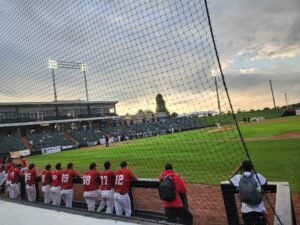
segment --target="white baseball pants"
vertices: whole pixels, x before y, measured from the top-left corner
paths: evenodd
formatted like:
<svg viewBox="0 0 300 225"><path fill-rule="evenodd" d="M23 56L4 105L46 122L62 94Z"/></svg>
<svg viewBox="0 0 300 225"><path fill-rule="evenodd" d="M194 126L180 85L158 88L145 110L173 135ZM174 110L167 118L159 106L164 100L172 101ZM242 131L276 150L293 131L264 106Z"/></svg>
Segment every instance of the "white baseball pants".
<svg viewBox="0 0 300 225"><path fill-rule="evenodd" d="M104 209L105 206L107 206L106 211L107 214L111 214L113 213L114 203L114 193L113 189L109 190L103 190L101 193L101 201L99 207L97 211L100 212Z"/></svg>
<svg viewBox="0 0 300 225"><path fill-rule="evenodd" d="M50 192L51 188L51 186L49 185L44 185L46 186L42 186L42 191L44 194L44 204L50 204L51 200Z"/></svg>
<svg viewBox="0 0 300 225"><path fill-rule="evenodd" d="M29 202L35 202L36 200L36 186L34 184L30 186L30 185L27 184L26 187L27 198Z"/></svg>
<svg viewBox="0 0 300 225"><path fill-rule="evenodd" d="M20 183L13 183L15 184L10 184L10 188L9 195L11 199L19 199L20 197Z"/></svg>
<svg viewBox="0 0 300 225"><path fill-rule="evenodd" d="M96 202L100 200L101 195L101 191L99 190L96 190L92 191L87 191L83 193L83 195L86 201L88 207L88 211L95 211L95 208Z"/></svg>
<svg viewBox="0 0 300 225"><path fill-rule="evenodd" d="M61 202L61 197L60 195L61 191L61 187L59 186L57 187L51 187L50 192L51 199L52 201L52 205L55 206L60 206Z"/></svg>
<svg viewBox="0 0 300 225"><path fill-rule="evenodd" d="M60 195L63 200L64 201L67 208L72 208L73 194L73 189L68 189L66 190L61 190Z"/></svg>
<svg viewBox="0 0 300 225"><path fill-rule="evenodd" d="M114 196L114 203L116 212L116 216L117 215L121 216L123 214L123 210L125 212L125 216L130 217L131 215L131 201L129 196L128 193L122 195L119 193L115 193Z"/></svg>

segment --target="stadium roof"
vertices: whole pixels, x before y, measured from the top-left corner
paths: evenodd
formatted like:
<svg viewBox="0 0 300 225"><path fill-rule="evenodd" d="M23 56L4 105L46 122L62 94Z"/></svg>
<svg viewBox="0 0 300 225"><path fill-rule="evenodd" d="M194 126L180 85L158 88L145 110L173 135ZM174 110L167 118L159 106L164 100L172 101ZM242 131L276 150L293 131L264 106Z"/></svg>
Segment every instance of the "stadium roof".
<svg viewBox="0 0 300 225"><path fill-rule="evenodd" d="M39 125L51 124L64 123L76 122L89 121L101 120L112 119L118 119L121 117L117 116L106 116L102 117L98 117L84 118L66 119L58 120L38 121L26 122L10 123L6 123L0 124L0 128L3 127L7 127L22 126Z"/></svg>
<svg viewBox="0 0 300 225"><path fill-rule="evenodd" d="M89 105L96 104L116 104L119 102L117 101L90 101L88 102L80 100L65 100L67 101L47 102L0 102L0 106L14 106L18 105L27 106L47 105L82 105L91 104Z"/></svg>

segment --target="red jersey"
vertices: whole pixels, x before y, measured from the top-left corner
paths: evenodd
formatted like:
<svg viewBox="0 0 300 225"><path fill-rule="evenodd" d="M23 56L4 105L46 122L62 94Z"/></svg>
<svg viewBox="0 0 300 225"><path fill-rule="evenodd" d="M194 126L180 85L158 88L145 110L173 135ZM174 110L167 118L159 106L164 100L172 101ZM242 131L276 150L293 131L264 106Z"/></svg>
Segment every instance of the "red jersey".
<svg viewBox="0 0 300 225"><path fill-rule="evenodd" d="M85 173L83 177L83 192L89 191L93 191L98 189L99 185L99 173L95 170L90 170L86 172Z"/></svg>
<svg viewBox="0 0 300 225"><path fill-rule="evenodd" d="M26 174L26 184L31 185L35 184L36 182L36 174L37 174L35 169L34 168L29 170L28 170Z"/></svg>
<svg viewBox="0 0 300 225"><path fill-rule="evenodd" d="M22 168L26 168L27 166L27 160L26 159L22 159L21 162Z"/></svg>
<svg viewBox="0 0 300 225"><path fill-rule="evenodd" d="M133 174L131 170L126 168L121 168L116 171L115 186L114 191L122 194L129 193L130 185L131 181L133 180L137 180L137 177Z"/></svg>
<svg viewBox="0 0 300 225"><path fill-rule="evenodd" d="M51 184L51 180L52 174L51 170L44 170L42 174L41 180L42 184L42 186L45 186Z"/></svg>
<svg viewBox="0 0 300 225"><path fill-rule="evenodd" d="M5 173L8 173L11 168L12 168L12 164L11 163L7 163L9 164L6 164L5 169Z"/></svg>
<svg viewBox="0 0 300 225"><path fill-rule="evenodd" d="M18 183L20 182L20 178L22 175L22 173L20 169L18 168L14 168L10 173L11 179L11 183L13 184Z"/></svg>
<svg viewBox="0 0 300 225"><path fill-rule="evenodd" d="M56 187L61 186L61 182L62 172L61 170L57 170L53 172L52 177L52 186Z"/></svg>
<svg viewBox="0 0 300 225"><path fill-rule="evenodd" d="M78 173L73 170L69 169L66 170L62 172L61 187L63 190L70 189L74 188L73 187L73 178L76 176L78 176Z"/></svg>
<svg viewBox="0 0 300 225"><path fill-rule="evenodd" d="M179 195L179 193L186 193L187 191L185 184L182 178L177 174L175 174L173 170L164 170L159 177L159 181L161 181L162 177L167 176L169 176L173 178L174 180L177 192L177 194L175 200L168 202L164 201L164 207L174 207L179 208L183 206L182 201Z"/></svg>
<svg viewBox="0 0 300 225"><path fill-rule="evenodd" d="M13 169L12 167L8 172L7 175L7 181L11 181L12 180L11 173Z"/></svg>
<svg viewBox="0 0 300 225"><path fill-rule="evenodd" d="M105 170L99 173L100 179L100 189L103 190L112 190L110 189L114 188L115 184L115 178L116 176L114 172L110 170Z"/></svg>

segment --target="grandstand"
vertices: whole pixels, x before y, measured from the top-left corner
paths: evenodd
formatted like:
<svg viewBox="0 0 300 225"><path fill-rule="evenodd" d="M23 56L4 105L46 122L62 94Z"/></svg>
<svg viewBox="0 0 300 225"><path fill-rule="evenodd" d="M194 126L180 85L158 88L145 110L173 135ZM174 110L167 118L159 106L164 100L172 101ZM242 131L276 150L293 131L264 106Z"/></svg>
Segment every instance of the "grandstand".
<svg viewBox="0 0 300 225"><path fill-rule="evenodd" d="M4 124L27 122L42 121L61 120L78 118L82 118L99 117L116 115L116 101L93 101L87 102L78 100L74 101L68 101L46 102L14 102L0 103L0 126Z"/></svg>
<svg viewBox="0 0 300 225"><path fill-rule="evenodd" d="M70 149L82 146L90 146L105 143L105 135L111 136L111 142L117 142L183 131L203 128L207 126L205 123L189 118L169 118L166 113L150 113L127 116L120 117L116 116L116 102L89 102L90 111L86 110L87 103L82 101L64 101L66 102L34 103L0 103L0 148L2 153L8 153L28 149L33 153L37 154L44 153L50 149L57 148L61 150Z"/></svg>

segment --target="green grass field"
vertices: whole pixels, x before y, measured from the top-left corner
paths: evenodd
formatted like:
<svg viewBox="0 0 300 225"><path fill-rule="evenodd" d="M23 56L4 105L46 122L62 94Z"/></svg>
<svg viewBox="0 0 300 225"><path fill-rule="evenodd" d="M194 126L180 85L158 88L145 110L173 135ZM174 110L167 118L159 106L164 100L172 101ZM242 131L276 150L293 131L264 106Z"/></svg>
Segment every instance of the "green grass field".
<svg viewBox="0 0 300 225"><path fill-rule="evenodd" d="M217 185L223 180L227 180L232 171L241 160L246 158L236 131L230 132L231 128L228 126L220 130L212 129L203 129L142 139L116 144L108 148L100 146L92 148L86 148L61 152L49 155L41 155L30 157L29 161L34 163L41 168L48 163L54 164L60 162L64 164L71 161L74 163L76 171L84 172L92 161L101 164L106 160L110 160L113 165L113 169L116 169L121 160L128 160L130 168L140 177L147 177L154 178L158 176L166 162L172 162L175 168L188 182ZM300 170L296 168L300 160L300 138L293 139L263 140L254 140L258 137L266 137L296 131L300 131L300 117L292 117L289 119L267 121L264 123L245 125L241 125L241 129L246 139L246 143L257 170L266 176L269 181L286 181L290 182L293 193L300 193ZM253 138L248 141L247 138Z"/></svg>

